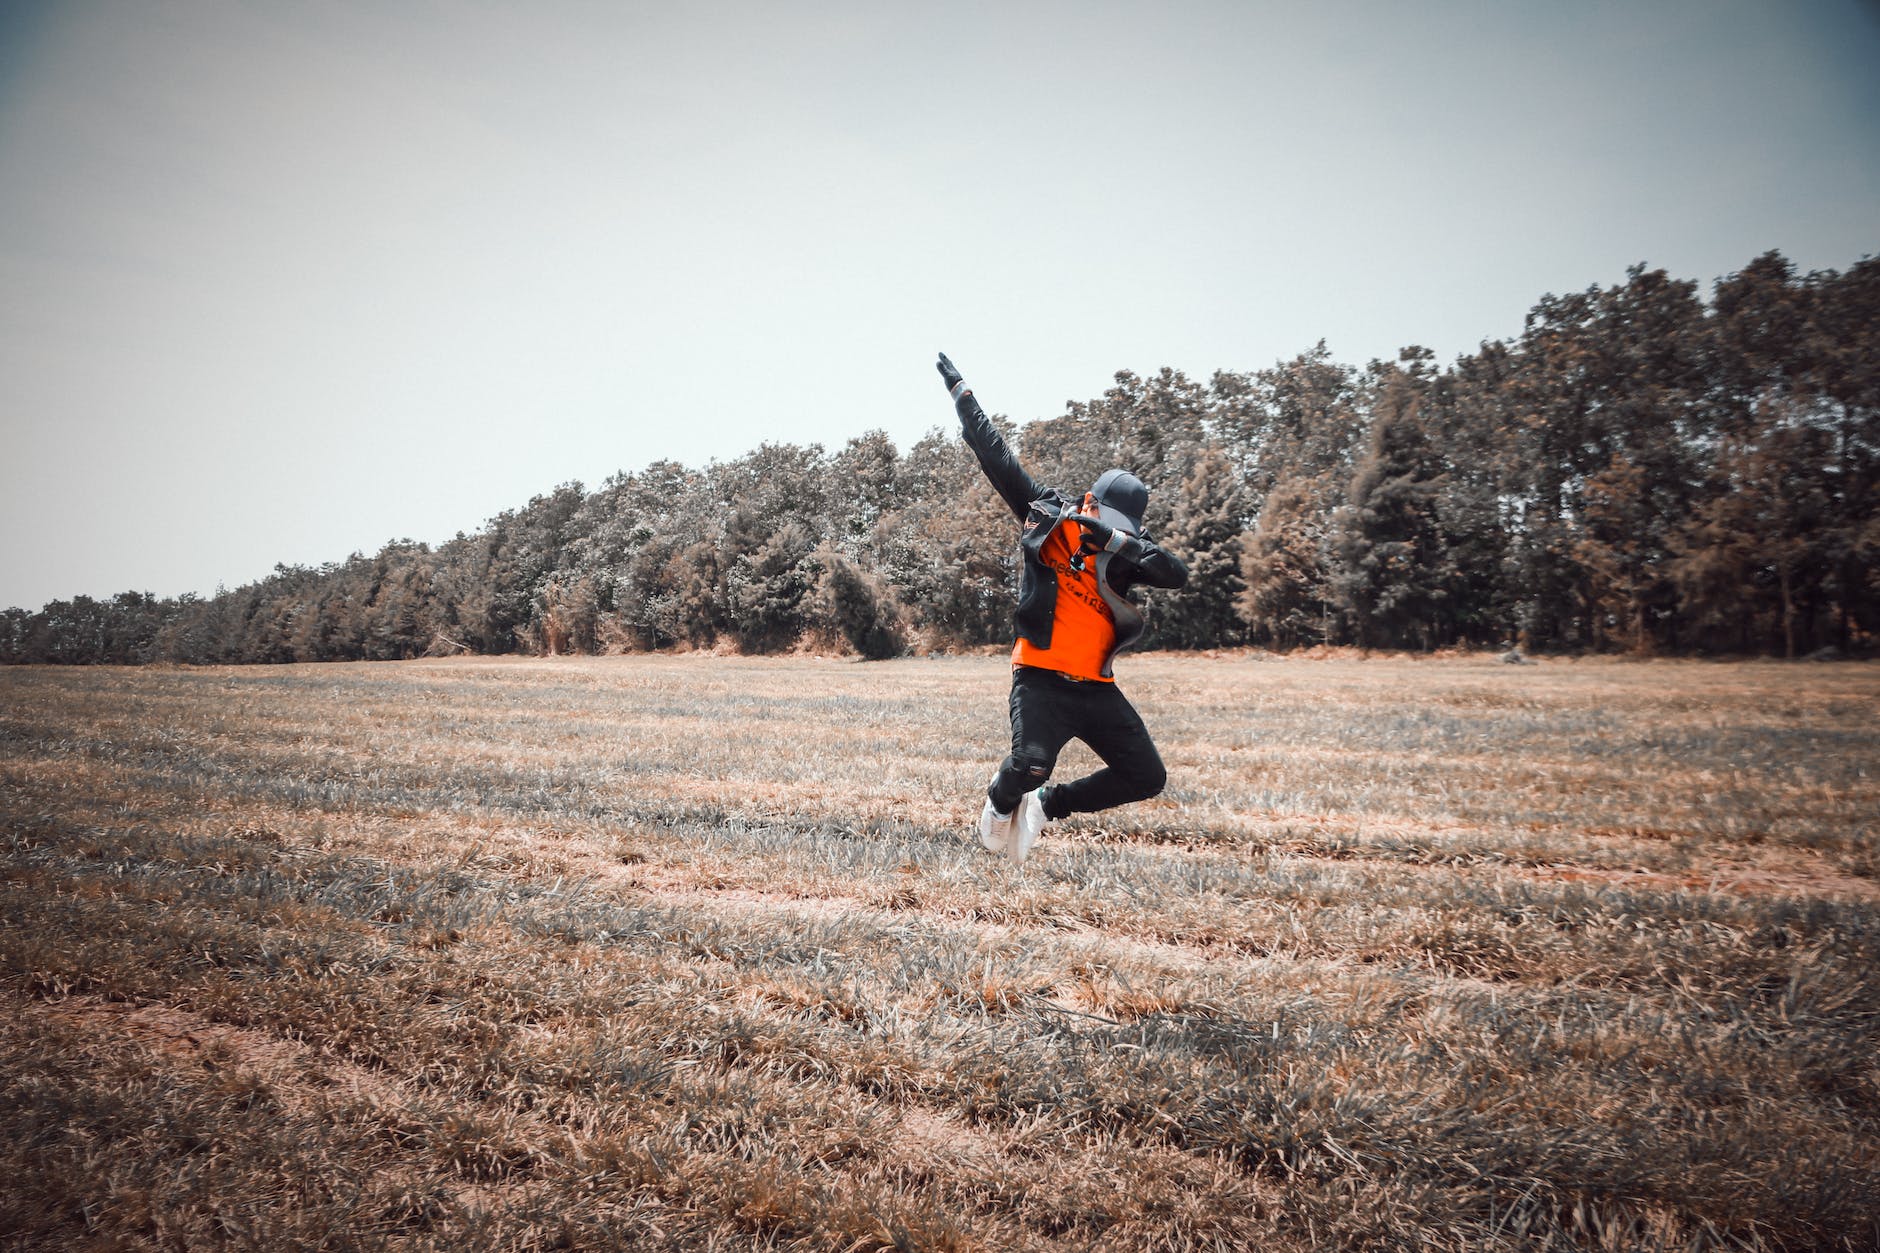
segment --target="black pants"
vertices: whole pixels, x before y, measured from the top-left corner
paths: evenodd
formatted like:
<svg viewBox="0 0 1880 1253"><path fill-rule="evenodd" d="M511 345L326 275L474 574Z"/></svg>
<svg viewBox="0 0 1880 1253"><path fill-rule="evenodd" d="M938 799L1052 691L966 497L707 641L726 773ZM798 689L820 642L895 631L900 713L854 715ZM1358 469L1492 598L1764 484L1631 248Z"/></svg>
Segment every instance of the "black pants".
<svg viewBox="0 0 1880 1253"><path fill-rule="evenodd" d="M1105 767L1079 780L1053 787L1044 800L1046 816L1055 819L1076 812L1091 812L1155 796L1166 786L1166 769L1140 716L1114 683L1073 680L1051 671L1023 666L1015 668L1010 698L1012 748L987 792L997 810L1010 813L1023 795L1048 781L1062 747L1073 737L1083 741L1104 761Z"/></svg>

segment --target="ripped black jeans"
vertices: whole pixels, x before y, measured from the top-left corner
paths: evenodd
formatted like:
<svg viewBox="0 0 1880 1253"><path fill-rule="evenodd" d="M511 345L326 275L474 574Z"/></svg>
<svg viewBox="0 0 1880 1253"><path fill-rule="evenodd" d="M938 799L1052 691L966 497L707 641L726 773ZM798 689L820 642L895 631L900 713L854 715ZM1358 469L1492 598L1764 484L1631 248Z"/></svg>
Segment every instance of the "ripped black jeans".
<svg viewBox="0 0 1880 1253"><path fill-rule="evenodd" d="M1053 787L1044 797L1046 816L1055 820L1076 812L1091 812L1152 797L1166 786L1166 769L1140 716L1113 682L1075 681L1055 672L1033 667L1015 667L1010 699L1011 750L987 791L996 810L1009 814L1024 794L1048 782L1061 750L1072 737L1083 741L1104 761L1104 767L1083 778Z"/></svg>

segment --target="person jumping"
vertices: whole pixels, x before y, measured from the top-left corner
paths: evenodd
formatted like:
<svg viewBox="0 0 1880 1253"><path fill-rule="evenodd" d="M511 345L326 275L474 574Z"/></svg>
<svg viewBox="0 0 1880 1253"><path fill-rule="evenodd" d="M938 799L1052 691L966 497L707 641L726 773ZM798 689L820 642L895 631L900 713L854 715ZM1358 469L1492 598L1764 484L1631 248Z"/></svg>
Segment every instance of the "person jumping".
<svg viewBox="0 0 1880 1253"><path fill-rule="evenodd" d="M1185 585L1189 575L1181 559L1155 545L1142 528L1149 490L1135 474L1116 468L1103 473L1080 499L1034 481L1020 464L947 357L940 353L936 366L954 400L964 437L989 481L1020 521L1022 562L1010 698L1011 748L988 787L978 829L981 845L1018 863L1026 859L1046 823L1079 812L1092 812L1152 797L1166 786L1166 769L1140 716L1115 684L1111 665L1116 654L1139 640L1145 624L1141 610L1126 597L1136 584L1175 590ZM1084 741L1104 763L1103 769L1069 783L1048 783L1060 750L1072 737Z"/></svg>

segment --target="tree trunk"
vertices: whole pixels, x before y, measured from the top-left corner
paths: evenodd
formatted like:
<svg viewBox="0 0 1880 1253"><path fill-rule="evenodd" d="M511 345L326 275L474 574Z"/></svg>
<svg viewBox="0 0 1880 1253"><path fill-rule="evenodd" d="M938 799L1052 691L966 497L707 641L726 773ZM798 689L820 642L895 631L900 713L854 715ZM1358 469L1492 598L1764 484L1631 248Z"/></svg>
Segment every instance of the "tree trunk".
<svg viewBox="0 0 1880 1253"><path fill-rule="evenodd" d="M1786 659L1793 660L1795 656L1794 606L1789 565L1785 560L1779 567L1785 654Z"/></svg>
<svg viewBox="0 0 1880 1253"><path fill-rule="evenodd" d="M1628 589L1631 623L1630 622L1631 648L1634 655L1643 656L1648 652L1646 645L1646 607L1643 596L1639 588L1638 582L1635 578Z"/></svg>
<svg viewBox="0 0 1880 1253"><path fill-rule="evenodd" d="M1854 563L1851 557L1843 557L1841 564L1841 575L1837 605L1837 646L1844 655L1850 652L1851 645L1851 603L1855 574Z"/></svg>
<svg viewBox="0 0 1880 1253"><path fill-rule="evenodd" d="M1854 422L1853 405L1843 400L1841 407L1841 420L1837 425L1838 449L1840 472L1840 507L1836 511L1850 543L1855 525L1855 503L1862 495L1853 489L1852 429ZM1850 602L1853 598L1855 572L1853 558L1844 551L1841 563L1841 575L1837 607L1837 646L1844 655L1851 649L1851 613Z"/></svg>

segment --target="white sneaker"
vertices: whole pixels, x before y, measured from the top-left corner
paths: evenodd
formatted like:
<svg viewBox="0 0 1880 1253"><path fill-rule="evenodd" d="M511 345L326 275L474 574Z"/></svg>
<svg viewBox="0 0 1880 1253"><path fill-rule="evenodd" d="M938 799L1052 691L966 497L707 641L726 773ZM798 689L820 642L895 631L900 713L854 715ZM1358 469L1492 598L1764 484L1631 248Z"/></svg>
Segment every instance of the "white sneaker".
<svg viewBox="0 0 1880 1253"><path fill-rule="evenodd" d="M979 821L979 840L986 849L997 854L1008 854L1015 826L1013 813L1000 815L995 809L989 797L985 802Z"/></svg>
<svg viewBox="0 0 1880 1253"><path fill-rule="evenodd" d="M1029 855L1042 830L1048 821L1044 813L1040 793L1043 789L1035 789L1026 794L1015 813L1016 821L1013 825L1012 836L1007 846L1007 854L1014 863L1022 863Z"/></svg>

